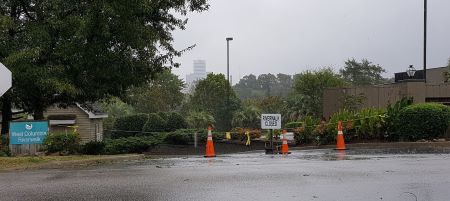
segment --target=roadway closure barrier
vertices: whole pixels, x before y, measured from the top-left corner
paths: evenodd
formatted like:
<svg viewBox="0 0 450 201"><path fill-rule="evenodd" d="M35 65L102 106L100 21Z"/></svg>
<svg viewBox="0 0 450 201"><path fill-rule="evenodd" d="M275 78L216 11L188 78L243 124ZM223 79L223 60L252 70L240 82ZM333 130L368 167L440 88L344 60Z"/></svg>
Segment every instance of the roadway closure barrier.
<svg viewBox="0 0 450 201"><path fill-rule="evenodd" d="M282 142L281 153L284 154L289 154L288 147L288 141L286 137L286 130L283 130L282 133L283 137Z"/></svg>
<svg viewBox="0 0 450 201"><path fill-rule="evenodd" d="M206 148L206 153L204 157L216 157L214 147L212 136L212 127L210 126L208 126L208 132Z"/></svg>
<svg viewBox="0 0 450 201"><path fill-rule="evenodd" d="M344 142L344 137L342 129L342 121L338 121L338 123L337 130L338 128L336 140L337 140L336 150L346 150L345 141Z"/></svg>

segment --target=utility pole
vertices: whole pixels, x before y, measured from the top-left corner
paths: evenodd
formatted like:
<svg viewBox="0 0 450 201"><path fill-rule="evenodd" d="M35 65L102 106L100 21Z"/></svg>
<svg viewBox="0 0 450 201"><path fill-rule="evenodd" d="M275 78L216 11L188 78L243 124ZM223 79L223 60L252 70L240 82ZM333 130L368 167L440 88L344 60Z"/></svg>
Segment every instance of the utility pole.
<svg viewBox="0 0 450 201"><path fill-rule="evenodd" d="M423 72L425 84L427 81L426 73L427 67L427 0L424 0L424 38L423 43L424 41L423 48Z"/></svg>

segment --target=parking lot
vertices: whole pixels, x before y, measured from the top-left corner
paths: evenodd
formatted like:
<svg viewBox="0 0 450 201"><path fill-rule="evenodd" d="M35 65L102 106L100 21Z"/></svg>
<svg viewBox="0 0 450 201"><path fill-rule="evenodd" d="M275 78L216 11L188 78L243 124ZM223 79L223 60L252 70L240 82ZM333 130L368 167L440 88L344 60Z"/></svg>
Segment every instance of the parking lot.
<svg viewBox="0 0 450 201"><path fill-rule="evenodd" d="M50 169L0 173L0 200L206 200L328 200L332 201L365 200L405 200L409 201L420 200L450 200L450 171L450 155L446 153L432 153L428 150L423 152L404 150L388 151L356 149L339 152L331 149L320 150L295 150L289 155L266 155L261 151L223 155L207 159L200 156L151 159L140 161L130 161L118 164L73 170Z"/></svg>

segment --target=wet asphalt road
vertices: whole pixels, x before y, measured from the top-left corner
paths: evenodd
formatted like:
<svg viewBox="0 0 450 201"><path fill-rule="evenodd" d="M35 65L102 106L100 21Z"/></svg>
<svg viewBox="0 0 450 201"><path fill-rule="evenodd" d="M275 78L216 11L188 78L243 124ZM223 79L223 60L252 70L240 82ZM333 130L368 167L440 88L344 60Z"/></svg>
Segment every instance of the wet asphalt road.
<svg viewBox="0 0 450 201"><path fill-rule="evenodd" d="M414 201L450 201L450 154L429 154L381 153L357 150L342 152L331 150L315 150L313 151L295 151L289 156L271 156L258 152L225 155L212 159L207 159L200 157L156 159L74 170L40 170L0 173L0 200L191 200L195 201L256 200L288 200L371 201L387 200Z"/></svg>

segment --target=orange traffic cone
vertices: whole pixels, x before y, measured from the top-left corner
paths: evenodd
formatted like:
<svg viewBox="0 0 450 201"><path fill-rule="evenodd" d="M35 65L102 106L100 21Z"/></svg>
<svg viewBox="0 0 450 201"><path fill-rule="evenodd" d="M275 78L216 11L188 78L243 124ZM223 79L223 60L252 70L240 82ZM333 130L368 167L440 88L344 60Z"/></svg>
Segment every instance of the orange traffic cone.
<svg viewBox="0 0 450 201"><path fill-rule="evenodd" d="M205 157L214 157L216 156L215 153L213 141L212 136L212 132L211 134L212 127L208 126L208 134L206 148L206 153Z"/></svg>
<svg viewBox="0 0 450 201"><path fill-rule="evenodd" d="M283 137L282 142L281 153L284 154L289 154L288 149L288 142L286 136L286 130L284 130L282 131Z"/></svg>
<svg viewBox="0 0 450 201"><path fill-rule="evenodd" d="M344 150L346 149L345 145L343 132L342 129L342 122L340 121L338 121L338 125L337 140L337 145L336 150Z"/></svg>

